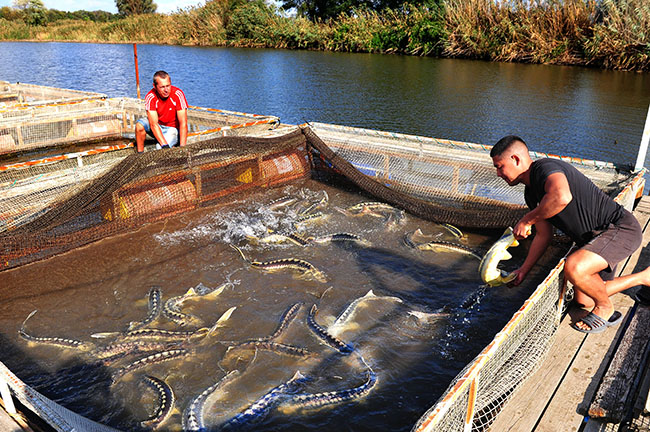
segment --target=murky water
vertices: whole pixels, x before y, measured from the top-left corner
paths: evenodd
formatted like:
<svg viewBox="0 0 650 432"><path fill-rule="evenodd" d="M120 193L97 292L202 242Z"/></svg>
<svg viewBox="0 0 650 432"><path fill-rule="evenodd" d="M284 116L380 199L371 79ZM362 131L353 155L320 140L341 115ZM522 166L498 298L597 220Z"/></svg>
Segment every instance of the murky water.
<svg viewBox="0 0 650 432"><path fill-rule="evenodd" d="M253 430L409 430L422 413L441 395L454 376L494 337L548 271L551 261L538 267L529 284L515 288L481 289L477 258L454 252L412 250L402 242L405 235L419 228L433 239L460 242L447 228L393 210L347 214L344 209L370 199L353 191L340 190L311 180L255 196L232 205L188 213L33 264L0 273L3 301L0 305L2 361L28 383L65 406L88 417L125 430L133 430L157 408L157 395L140 381L145 374L165 380L175 392L177 409L182 412L201 392L235 369L240 375L207 399L204 413L206 425L215 427L227 422L273 388L287 381L298 371L310 379L294 391L306 395L369 386L364 396L318 408L303 407L286 397L252 424ZM160 287L163 302L187 292L189 288L212 290L226 284L220 293L186 300L179 311L194 316L196 321L183 326L161 315L149 327L176 331L210 327L233 306L233 314L209 335L184 343L190 354L130 371L118 371L152 352L132 353L107 364L100 362L95 351L115 342L115 338L98 339L90 336L99 332L123 332L131 322L141 322L148 314L147 295L153 286ZM289 307L301 303L293 321L274 341L309 351L305 357L261 348L237 347L244 341L272 336ZM322 240L328 234L344 232L359 236L363 241L312 242L307 246L261 242L253 240L294 228L302 237ZM250 265L229 244L239 245L245 257L254 263L287 258L306 260L322 272L325 278L290 270L268 272ZM62 337L94 344L95 348L84 351L25 341L17 332L31 311L38 310L25 324L24 332L37 337ZM352 354L339 352L316 335L307 319L314 304L318 308L313 320L355 349ZM467 233L462 244L481 251L490 246L497 233ZM315 210L324 216L295 225L302 210L328 196L327 204ZM360 302L343 325L332 325L349 305L370 291L377 297ZM180 430L181 416L177 411L163 425L163 430ZM272 210L269 203L286 195L297 198L295 203ZM522 247L505 267L512 269L522 262ZM371 371L377 382L368 384Z"/></svg>

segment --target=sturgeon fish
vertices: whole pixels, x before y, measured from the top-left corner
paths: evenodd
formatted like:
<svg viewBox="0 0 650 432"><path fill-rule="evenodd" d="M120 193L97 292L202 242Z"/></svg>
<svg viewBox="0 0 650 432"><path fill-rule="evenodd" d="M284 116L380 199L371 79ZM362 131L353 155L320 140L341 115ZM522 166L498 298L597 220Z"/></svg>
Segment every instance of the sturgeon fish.
<svg viewBox="0 0 650 432"><path fill-rule="evenodd" d="M60 347L80 350L85 351L92 349L95 344L78 340L58 337L40 337L29 335L25 330L25 325L28 319L32 317L38 310L33 310L27 317L22 324L19 333L22 338L30 342L35 343L51 345Z"/></svg>
<svg viewBox="0 0 650 432"><path fill-rule="evenodd" d="M193 315L181 312L181 308L184 302L190 299L196 298L215 297L221 294L225 288L234 286L233 282L227 282L214 289L210 289L200 284L195 287L189 288L188 291L181 295L169 298L165 303L162 312L164 316L182 326L189 325L198 325L202 322L199 318Z"/></svg>
<svg viewBox="0 0 650 432"><path fill-rule="evenodd" d="M260 340L273 340L279 337L286 329L289 325L295 318L300 308L304 303L302 302L297 302L290 307L284 314L282 318L280 323L272 335L259 339Z"/></svg>
<svg viewBox="0 0 650 432"><path fill-rule="evenodd" d="M285 397L296 391L302 384L308 380L298 370L291 379L284 383L276 386L246 409L221 425L221 430L229 430L235 428L241 428L253 422L258 421L264 416Z"/></svg>
<svg viewBox="0 0 650 432"><path fill-rule="evenodd" d="M307 319L309 327L314 333L328 345L335 349L340 353L344 355L348 355L354 351L354 348L350 345L345 343L332 335L315 321L315 316L318 309L314 303L308 315Z"/></svg>
<svg viewBox="0 0 650 432"><path fill-rule="evenodd" d="M160 316L162 306L161 301L161 297L162 295L160 286L152 286L149 291L147 296L148 298L148 313L144 320L139 322L130 322L127 331L135 330L146 326L152 322Z"/></svg>
<svg viewBox="0 0 650 432"><path fill-rule="evenodd" d="M144 427L150 427L155 429L169 417L172 412L175 402L175 396L170 386L165 381L149 375L146 375L142 377L143 382L155 390L158 395L158 405L156 411L147 419L139 423Z"/></svg>
<svg viewBox="0 0 650 432"><path fill-rule="evenodd" d="M302 215L296 219L293 223L294 226L296 226L304 224L310 222L312 222L318 219L324 218L327 216L321 212L314 212L316 213L304 214Z"/></svg>
<svg viewBox="0 0 650 432"><path fill-rule="evenodd" d="M353 214L360 214L363 212L388 211L398 211L395 207L386 203L380 202L363 202L350 206L346 210Z"/></svg>
<svg viewBox="0 0 650 432"><path fill-rule="evenodd" d="M238 251L244 260L246 262L253 267L268 271L273 271L287 269L291 269L300 271L304 274L313 276L317 281L325 283L327 280L325 274L310 263L301 259L291 258L287 258L262 262L249 260L237 246L230 244L232 248Z"/></svg>
<svg viewBox="0 0 650 432"><path fill-rule="evenodd" d="M500 261L507 260L513 257L507 250L511 246L518 246L519 243L514 236L512 228L508 227L501 236L488 251L482 259L479 265L479 272L482 280L492 287L506 284L514 280L515 275L504 271L497 268Z"/></svg>
<svg viewBox="0 0 650 432"><path fill-rule="evenodd" d="M267 243L275 244L286 243L290 242L300 246L306 246L310 242L300 235L296 233L284 234L276 233L272 233L260 238L250 235L247 236L247 238L255 241L261 243Z"/></svg>
<svg viewBox="0 0 650 432"><path fill-rule="evenodd" d="M370 368L367 372L367 379L361 386L343 390L317 393L311 394L303 393L294 395L284 404L283 408L288 409L312 409L344 402L355 399L358 399L368 394L373 388L377 381L377 376Z"/></svg>
<svg viewBox="0 0 650 432"><path fill-rule="evenodd" d="M364 245L368 245L371 243L366 240L355 234L342 232L344 233L336 233L318 237L313 237L309 238L310 242L319 244L333 242L345 241L356 242Z"/></svg>
<svg viewBox="0 0 650 432"><path fill-rule="evenodd" d="M454 226L450 224L446 223L442 223L441 226L451 233L452 235L460 240L466 238L466 237L461 230Z"/></svg>
<svg viewBox="0 0 650 432"><path fill-rule="evenodd" d="M159 352L140 359L116 371L112 377L112 382L114 383L123 376L134 371L152 364L155 364L182 357L187 356L193 353L193 351L188 349L180 348L178 349L173 349Z"/></svg>
<svg viewBox="0 0 650 432"><path fill-rule="evenodd" d="M264 340L252 340L243 342L235 346L232 346L228 348L227 352L237 348L253 348L276 352L287 355L297 357L306 357L311 356L312 353L308 350L304 348L292 345Z"/></svg>
<svg viewBox="0 0 650 432"><path fill-rule="evenodd" d="M289 195L287 195L280 198L276 199L272 201L268 204L268 208L271 210L276 210L294 203L298 200L297 198Z"/></svg>
<svg viewBox="0 0 650 432"><path fill-rule="evenodd" d="M331 335L336 335L339 329L345 325L359 305L363 302L380 299L390 300L395 302L402 303L401 299L397 297L387 296L379 296L375 295L372 289L363 296L356 299L348 305L348 307L340 314L332 325L328 329Z"/></svg>
<svg viewBox="0 0 650 432"><path fill-rule="evenodd" d="M111 344L104 347L98 348L92 351L92 355L101 359L102 359L104 364L107 365L118 359L130 354L157 351L163 351L180 347L180 343L176 341L172 342L163 342L139 340Z"/></svg>
<svg viewBox="0 0 650 432"><path fill-rule="evenodd" d="M405 234L403 238L404 243L408 246L420 250L431 250L435 251L444 250L457 252L469 255L480 260L483 259L481 255L473 249L462 244L439 240L431 240L421 243L416 240L424 237L420 229L419 229L414 232Z"/></svg>
<svg viewBox="0 0 650 432"><path fill-rule="evenodd" d="M183 431L204 431L205 427L203 417L203 412L205 404L209 396L217 390L231 381L240 374L238 370L232 370L220 380L206 389L200 394L193 399L183 412L182 419L182 425Z"/></svg>

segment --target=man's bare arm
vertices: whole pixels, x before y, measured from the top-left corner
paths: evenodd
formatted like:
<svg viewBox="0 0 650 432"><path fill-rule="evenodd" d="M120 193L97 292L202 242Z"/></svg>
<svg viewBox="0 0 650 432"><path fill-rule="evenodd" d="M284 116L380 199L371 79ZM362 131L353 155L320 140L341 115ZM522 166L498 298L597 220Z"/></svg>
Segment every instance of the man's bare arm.
<svg viewBox="0 0 650 432"><path fill-rule="evenodd" d="M168 145L163 135L162 130L159 124L157 111L153 110L147 111L147 115L152 134L157 141L161 145Z"/></svg>
<svg viewBox="0 0 650 432"><path fill-rule="evenodd" d="M187 110L184 109L177 111L177 116L179 123L179 146L185 146L187 142L188 128L187 114Z"/></svg>
<svg viewBox="0 0 650 432"><path fill-rule="evenodd" d="M573 199L566 176L559 171L548 176L544 188L546 193L537 207L526 214L515 226L513 230L515 237L519 239L525 238L530 234L532 226L537 224L554 216L561 212Z"/></svg>

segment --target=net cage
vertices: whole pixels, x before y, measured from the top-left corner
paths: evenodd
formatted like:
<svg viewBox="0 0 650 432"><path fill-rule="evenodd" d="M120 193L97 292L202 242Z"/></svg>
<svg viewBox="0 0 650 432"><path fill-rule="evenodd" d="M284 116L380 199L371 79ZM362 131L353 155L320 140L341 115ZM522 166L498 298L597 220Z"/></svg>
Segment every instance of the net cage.
<svg viewBox="0 0 650 432"><path fill-rule="evenodd" d="M128 98L94 98L61 101L50 103L0 107L0 155L79 143L83 143L94 140L128 137L133 137L135 122L146 115L143 100ZM243 113L198 107L188 107L188 142L200 141L214 136L239 135L245 129L247 135L253 130L267 129L280 121L277 117Z"/></svg>
<svg viewBox="0 0 650 432"><path fill-rule="evenodd" d="M100 93L50 87L41 85L21 83L12 83L5 81L0 81L0 108L20 108L35 105L39 105L86 100L88 99L107 98L105 94Z"/></svg>
<svg viewBox="0 0 650 432"><path fill-rule="evenodd" d="M49 257L88 243L193 209L229 203L248 194L309 177L325 180L336 178L351 182L368 193L426 219L457 224L462 227L506 227L523 208L522 192L496 182L487 146L317 123L306 125L266 130L255 136L218 136L209 131L187 147L135 154L132 149L116 146L0 166L0 269L6 269ZM550 343L558 323L562 300L561 269L561 261L487 348L456 377L443 397L420 420L413 430L486 430L500 409L538 362ZM45 398L23 383L0 363L0 384L4 380L16 396L31 401L36 413L58 430L109 430L100 425L78 426L76 422L88 421ZM643 187L643 173L633 173L606 163L576 159L569 159L605 190L629 207ZM233 128L236 133L246 132L246 128Z"/></svg>

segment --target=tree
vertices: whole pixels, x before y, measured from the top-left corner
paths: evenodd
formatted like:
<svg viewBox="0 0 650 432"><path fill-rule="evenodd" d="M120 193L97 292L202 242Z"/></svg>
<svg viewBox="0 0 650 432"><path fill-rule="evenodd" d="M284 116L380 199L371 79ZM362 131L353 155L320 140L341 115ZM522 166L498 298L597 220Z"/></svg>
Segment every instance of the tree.
<svg viewBox="0 0 650 432"><path fill-rule="evenodd" d="M124 16L129 15L150 13L154 13L157 9L157 5L151 0L115 0L116 4L119 14Z"/></svg>
<svg viewBox="0 0 650 432"><path fill-rule="evenodd" d="M43 4L42 0L14 0L13 4L15 8L23 11L24 15L24 20L26 24L35 26L42 25L46 23L46 14L47 10Z"/></svg>

